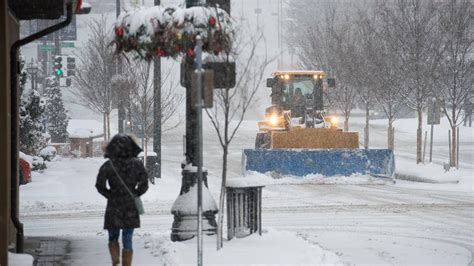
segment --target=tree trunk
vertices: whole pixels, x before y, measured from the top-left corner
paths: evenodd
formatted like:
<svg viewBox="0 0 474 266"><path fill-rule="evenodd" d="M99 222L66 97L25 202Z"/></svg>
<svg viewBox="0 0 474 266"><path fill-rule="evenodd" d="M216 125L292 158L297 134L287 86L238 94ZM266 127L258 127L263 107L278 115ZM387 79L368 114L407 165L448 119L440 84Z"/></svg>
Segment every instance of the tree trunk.
<svg viewBox="0 0 474 266"><path fill-rule="evenodd" d="M364 131L364 148L367 149L369 148L369 108L367 104L366 106L366 123Z"/></svg>
<svg viewBox="0 0 474 266"><path fill-rule="evenodd" d="M104 112L103 114L103 133L104 141L107 141L107 137L106 132L107 132L106 125L106 116Z"/></svg>
<svg viewBox="0 0 474 266"><path fill-rule="evenodd" d="M451 167L455 167L456 166L457 158L456 160L457 154L456 152L458 148L457 145L457 139L456 126L452 126L451 129L451 136L452 134L451 143L451 160L450 165Z"/></svg>
<svg viewBox="0 0 474 266"><path fill-rule="evenodd" d="M344 119L344 130L345 132L349 131L349 117L347 114Z"/></svg>
<svg viewBox="0 0 474 266"><path fill-rule="evenodd" d="M227 166L228 144L223 148L223 161L222 178L221 189L219 203L218 223L217 234L217 250L218 250L223 247L223 225L224 211L224 207L226 188L226 182Z"/></svg>
<svg viewBox="0 0 474 266"><path fill-rule="evenodd" d="M393 150L394 150L394 134L393 123L392 119L389 119L388 134L387 145L388 149Z"/></svg>
<svg viewBox="0 0 474 266"><path fill-rule="evenodd" d="M143 147L144 155L143 159L144 157L144 162L143 162L146 169L147 163L147 149L148 139L147 134L144 134L144 143Z"/></svg>
<svg viewBox="0 0 474 266"><path fill-rule="evenodd" d="M110 112L107 112L107 137L109 140L111 136L110 123Z"/></svg>
<svg viewBox="0 0 474 266"><path fill-rule="evenodd" d="M422 128L423 118L423 114L421 109L419 109L417 113L418 113L418 125L416 135L416 162L417 164L422 163Z"/></svg>

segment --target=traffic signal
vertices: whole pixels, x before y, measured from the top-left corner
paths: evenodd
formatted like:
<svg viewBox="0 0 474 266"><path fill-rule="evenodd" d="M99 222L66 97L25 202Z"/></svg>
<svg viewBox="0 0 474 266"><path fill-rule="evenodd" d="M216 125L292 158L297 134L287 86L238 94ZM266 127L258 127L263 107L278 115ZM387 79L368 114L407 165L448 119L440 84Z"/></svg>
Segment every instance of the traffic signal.
<svg viewBox="0 0 474 266"><path fill-rule="evenodd" d="M76 66L75 62L76 58L72 56L68 56L67 59L67 76L75 76L75 70Z"/></svg>
<svg viewBox="0 0 474 266"><path fill-rule="evenodd" d="M54 61L54 72L53 74L58 77L62 77L63 76L62 63L62 57L60 56L55 56Z"/></svg>

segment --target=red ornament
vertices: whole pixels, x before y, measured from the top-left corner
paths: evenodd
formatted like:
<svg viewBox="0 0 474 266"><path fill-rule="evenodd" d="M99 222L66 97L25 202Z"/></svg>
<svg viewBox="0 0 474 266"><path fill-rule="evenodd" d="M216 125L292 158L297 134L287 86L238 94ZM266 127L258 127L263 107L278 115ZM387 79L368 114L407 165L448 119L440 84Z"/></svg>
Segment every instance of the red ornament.
<svg viewBox="0 0 474 266"><path fill-rule="evenodd" d="M192 48L188 48L187 50L187 54L189 57L193 57L194 56L194 52Z"/></svg>
<svg viewBox="0 0 474 266"><path fill-rule="evenodd" d="M212 27L214 27L216 23L216 18L214 16L210 16L208 20L209 25Z"/></svg>
<svg viewBox="0 0 474 266"><path fill-rule="evenodd" d="M160 48L156 48L155 50L155 54L159 57L162 57L166 55L165 51Z"/></svg>
<svg viewBox="0 0 474 266"><path fill-rule="evenodd" d="M123 28L120 26L119 27L115 27L115 30L114 28L116 36L121 37L123 36L124 32Z"/></svg>

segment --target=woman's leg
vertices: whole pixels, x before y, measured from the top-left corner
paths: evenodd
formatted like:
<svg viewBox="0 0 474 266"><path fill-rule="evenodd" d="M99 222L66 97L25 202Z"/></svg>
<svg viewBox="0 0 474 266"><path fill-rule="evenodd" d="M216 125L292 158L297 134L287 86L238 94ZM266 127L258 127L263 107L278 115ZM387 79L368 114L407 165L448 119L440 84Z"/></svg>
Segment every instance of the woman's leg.
<svg viewBox="0 0 474 266"><path fill-rule="evenodd" d="M112 265L118 265L120 262L120 248L118 240L120 232L120 229L110 229L108 230L109 234L109 242L108 246L112 261Z"/></svg>
<svg viewBox="0 0 474 266"><path fill-rule="evenodd" d="M122 237L123 247L124 249L133 250L132 245L132 240L134 229L132 228L124 228L126 229L122 229Z"/></svg>
<svg viewBox="0 0 474 266"><path fill-rule="evenodd" d="M127 229L122 229L122 239L123 245L122 256L122 260L123 266L131 266L132 259L133 257L132 238L134 229L132 228L125 228Z"/></svg>
<svg viewBox="0 0 474 266"><path fill-rule="evenodd" d="M120 229L108 229L109 237L109 242L112 241L118 241L118 240L120 233Z"/></svg>

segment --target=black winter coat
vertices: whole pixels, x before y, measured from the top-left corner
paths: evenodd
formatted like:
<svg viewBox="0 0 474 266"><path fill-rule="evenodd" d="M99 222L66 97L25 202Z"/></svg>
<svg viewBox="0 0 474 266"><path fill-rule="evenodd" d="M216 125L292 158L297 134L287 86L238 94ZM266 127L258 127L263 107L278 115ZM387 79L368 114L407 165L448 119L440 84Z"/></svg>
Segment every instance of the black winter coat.
<svg viewBox="0 0 474 266"><path fill-rule="evenodd" d="M102 165L97 176L96 185L97 191L107 199L107 204L104 222L104 229L135 228L140 227L140 218L133 199L125 188L112 167L111 162L124 182L132 193L137 196L143 195L148 190L148 181L146 171L141 160L135 157L141 150L128 135L118 134L111 141L107 147L105 157L111 158Z"/></svg>
<svg viewBox="0 0 474 266"><path fill-rule="evenodd" d="M140 220L138 212L135 206L134 200L129 194L113 170L110 161L106 161L100 169L97 178L96 187L100 194L107 198L107 204L104 223L104 229L131 228L136 228L140 227ZM114 166L121 177L131 192L135 195L140 196L146 192L148 188L148 181L145 169L142 162L137 158L130 158L125 160L114 161ZM107 188L106 183L108 182L110 188Z"/></svg>

